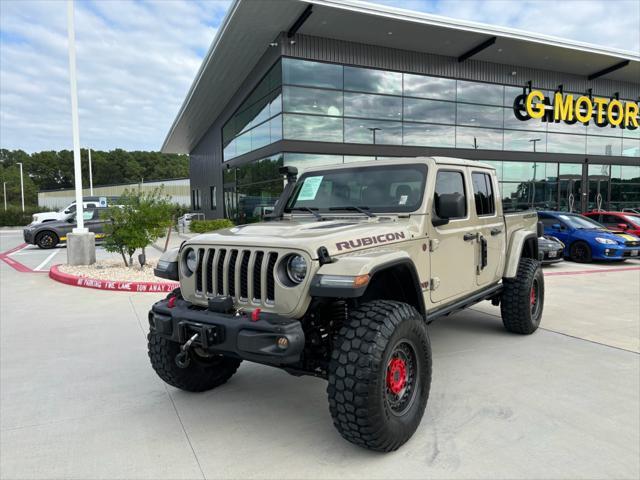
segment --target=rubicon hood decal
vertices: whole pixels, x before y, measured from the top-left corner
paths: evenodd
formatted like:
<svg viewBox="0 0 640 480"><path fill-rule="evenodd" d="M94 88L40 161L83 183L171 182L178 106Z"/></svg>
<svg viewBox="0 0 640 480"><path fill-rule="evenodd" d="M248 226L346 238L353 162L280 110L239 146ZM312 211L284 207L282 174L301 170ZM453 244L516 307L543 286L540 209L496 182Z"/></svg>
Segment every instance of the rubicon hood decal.
<svg viewBox="0 0 640 480"><path fill-rule="evenodd" d="M346 241L337 242L335 245L338 251L348 250L356 248L391 242L399 240L405 239L405 232L390 232L392 233L382 234L374 236L364 237Z"/></svg>

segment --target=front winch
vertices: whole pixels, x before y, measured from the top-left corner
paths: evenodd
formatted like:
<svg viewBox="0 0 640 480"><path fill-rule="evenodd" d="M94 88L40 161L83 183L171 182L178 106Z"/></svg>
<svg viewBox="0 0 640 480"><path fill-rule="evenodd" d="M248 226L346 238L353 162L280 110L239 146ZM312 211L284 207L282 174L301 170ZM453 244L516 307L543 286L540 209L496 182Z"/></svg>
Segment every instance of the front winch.
<svg viewBox="0 0 640 480"><path fill-rule="evenodd" d="M185 342L185 344L180 347L181 352L176 355L175 360L176 365L180 368L187 368L191 361L189 353L189 349L194 341L199 337L199 333L195 333L190 339Z"/></svg>

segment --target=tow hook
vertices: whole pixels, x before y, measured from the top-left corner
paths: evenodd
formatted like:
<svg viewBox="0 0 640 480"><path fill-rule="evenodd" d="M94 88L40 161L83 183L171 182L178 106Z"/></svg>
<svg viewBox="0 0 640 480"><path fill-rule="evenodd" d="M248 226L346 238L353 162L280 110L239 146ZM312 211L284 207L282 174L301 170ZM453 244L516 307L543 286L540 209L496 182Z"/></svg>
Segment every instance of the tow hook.
<svg viewBox="0 0 640 480"><path fill-rule="evenodd" d="M187 368L190 364L191 358L190 360L189 349L194 341L199 337L199 333L195 333L191 338L185 342L185 344L180 347L181 352L176 355L175 360L176 365L180 368Z"/></svg>

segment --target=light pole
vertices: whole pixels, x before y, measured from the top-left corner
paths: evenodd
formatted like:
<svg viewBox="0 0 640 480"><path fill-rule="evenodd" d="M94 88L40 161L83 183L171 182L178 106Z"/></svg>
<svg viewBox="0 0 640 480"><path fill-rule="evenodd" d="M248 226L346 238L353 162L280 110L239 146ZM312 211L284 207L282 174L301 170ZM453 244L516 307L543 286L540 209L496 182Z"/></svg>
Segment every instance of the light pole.
<svg viewBox="0 0 640 480"><path fill-rule="evenodd" d="M533 144L533 148L534 154L536 151L536 145L538 141L542 141L541 140L540 138L536 138L534 139L530 139L529 142L531 142Z"/></svg>
<svg viewBox="0 0 640 480"><path fill-rule="evenodd" d="M95 263L95 236L84 227L84 214L82 182L81 158L79 130L78 104L76 70L75 33L74 28L74 0L67 0L67 21L70 91L71 103L72 129L74 160L74 175L76 206L76 227L67 236L67 251L68 265L90 265Z"/></svg>
<svg viewBox="0 0 640 480"><path fill-rule="evenodd" d="M77 94L76 65L75 39L74 22L74 5L73 0L67 0L67 15L69 66L72 122L73 149L74 153L74 170L76 205L76 211L77 227L73 229L74 233L84 233L88 231L84 228L83 207L82 182L81 169L81 159L79 141L78 99Z"/></svg>
<svg viewBox="0 0 640 480"><path fill-rule="evenodd" d="M89 174L90 190L90 195L93 196L94 194L93 189L92 170L91 150L89 147L88 152Z"/></svg>
<svg viewBox="0 0 640 480"><path fill-rule="evenodd" d="M21 195L21 199L22 209L23 213L25 211L24 196L23 174L23 163L21 162L16 162L20 167L20 175Z"/></svg>
<svg viewBox="0 0 640 480"><path fill-rule="evenodd" d="M381 130L381 128L375 127L367 127L372 133L373 139L373 143L375 146L376 142L376 132L380 130ZM375 157L375 160L377 160L377 154Z"/></svg>
<svg viewBox="0 0 640 480"><path fill-rule="evenodd" d="M6 187L6 183L8 182L3 182L3 189L4 207L5 212L7 209L7 202Z"/></svg>

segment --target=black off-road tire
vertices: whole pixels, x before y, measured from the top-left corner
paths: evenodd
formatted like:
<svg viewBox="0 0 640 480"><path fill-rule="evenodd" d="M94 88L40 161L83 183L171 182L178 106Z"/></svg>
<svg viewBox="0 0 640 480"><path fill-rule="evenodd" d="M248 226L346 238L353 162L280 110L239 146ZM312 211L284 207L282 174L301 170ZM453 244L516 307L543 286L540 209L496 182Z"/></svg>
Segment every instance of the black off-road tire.
<svg viewBox="0 0 640 480"><path fill-rule="evenodd" d="M412 436L422 419L429 395L432 363L431 348L425 320L413 307L402 302L378 300L366 303L351 312L347 323L338 332L330 360L327 390L330 410L335 427L345 439L357 445L373 450L387 452L396 450ZM397 377L389 377L391 367L401 354L413 360L406 362L406 381L404 393L399 392L398 403L394 403L397 397L391 393L390 384Z"/></svg>
<svg viewBox="0 0 640 480"><path fill-rule="evenodd" d="M503 280L503 291L501 301L501 315L504 326L510 332L521 334L532 334L539 327L544 305L544 278L539 262L529 258L521 258L515 278Z"/></svg>
<svg viewBox="0 0 640 480"><path fill-rule="evenodd" d="M45 231L38 233L35 239L35 242L38 247L42 249L51 249L55 247L59 242L59 238L55 232L51 231Z"/></svg>
<svg viewBox="0 0 640 480"><path fill-rule="evenodd" d="M209 390L224 384L237 370L242 360L219 355L210 357L201 357L192 349L190 353L190 364L185 368L180 368L174 360L180 351L180 345L150 331L148 335L148 354L153 368L160 378L170 385L185 391L196 392L201 392Z"/></svg>
<svg viewBox="0 0 640 480"><path fill-rule="evenodd" d="M590 246L586 242L582 241L576 241L571 244L569 251L570 251L570 259L575 262L580 263L588 263L592 261L592 254Z"/></svg>

